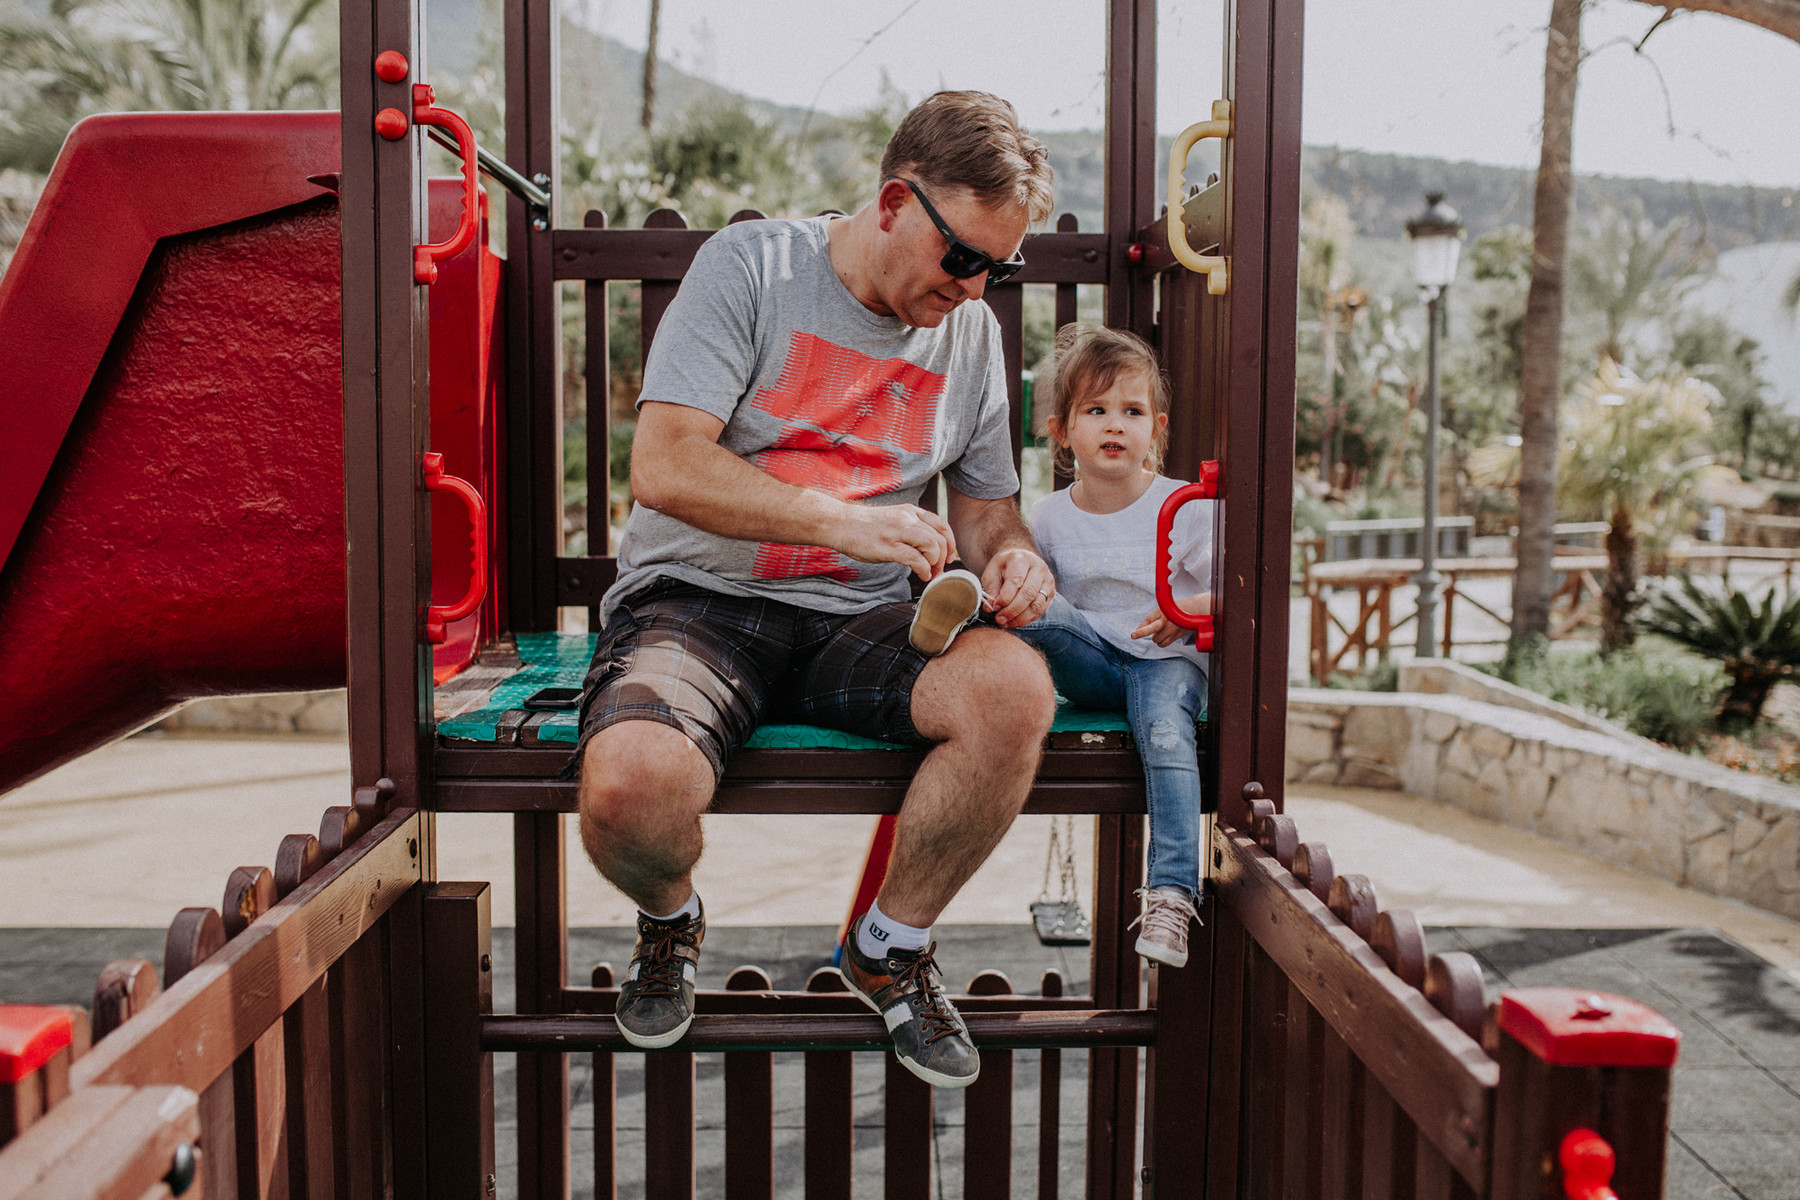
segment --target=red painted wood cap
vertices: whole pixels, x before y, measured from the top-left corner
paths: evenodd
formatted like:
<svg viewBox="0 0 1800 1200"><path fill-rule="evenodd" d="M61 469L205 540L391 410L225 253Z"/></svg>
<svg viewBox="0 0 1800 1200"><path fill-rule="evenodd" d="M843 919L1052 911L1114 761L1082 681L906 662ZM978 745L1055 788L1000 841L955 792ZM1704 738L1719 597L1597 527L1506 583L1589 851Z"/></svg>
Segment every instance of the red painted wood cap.
<svg viewBox="0 0 1800 1200"><path fill-rule="evenodd" d="M1622 997L1580 989L1553 987L1513 989L1502 994L1497 1025L1543 1061L1553 1066L1672 1067L1678 1056L1681 1033L1676 1026L1649 1007Z"/></svg>
<svg viewBox="0 0 1800 1200"><path fill-rule="evenodd" d="M55 1054L72 1043L72 1026L70 1013L64 1008L29 1005L0 1005L0 1083L15 1083L39 1069Z"/></svg>

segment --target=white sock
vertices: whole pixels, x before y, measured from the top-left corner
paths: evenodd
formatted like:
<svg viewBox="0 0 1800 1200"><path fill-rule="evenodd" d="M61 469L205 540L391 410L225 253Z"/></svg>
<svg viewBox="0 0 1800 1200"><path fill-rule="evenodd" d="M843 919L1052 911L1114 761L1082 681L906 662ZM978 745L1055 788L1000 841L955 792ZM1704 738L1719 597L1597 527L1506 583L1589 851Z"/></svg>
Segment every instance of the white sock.
<svg viewBox="0 0 1800 1200"><path fill-rule="evenodd" d="M696 918L701 914L701 904L696 890L691 890L690 895L685 904L669 915L663 916L649 913L640 907L639 912L657 922L668 923Z"/></svg>
<svg viewBox="0 0 1800 1200"><path fill-rule="evenodd" d="M922 950L929 944L930 928L909 926L895 921L881 912L878 904L873 904L857 930L858 949L864 954L875 959L885 958L890 950Z"/></svg>

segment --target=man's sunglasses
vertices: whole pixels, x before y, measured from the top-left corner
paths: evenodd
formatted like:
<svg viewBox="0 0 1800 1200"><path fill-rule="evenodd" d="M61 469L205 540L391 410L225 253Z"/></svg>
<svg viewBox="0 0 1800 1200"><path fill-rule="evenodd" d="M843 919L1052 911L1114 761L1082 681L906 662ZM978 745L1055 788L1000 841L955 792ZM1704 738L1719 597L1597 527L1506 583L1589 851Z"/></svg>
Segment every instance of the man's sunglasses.
<svg viewBox="0 0 1800 1200"><path fill-rule="evenodd" d="M932 205L918 185L902 177L888 177L905 183L919 201L927 215L949 245L940 262L941 268L954 279L967 279L986 272L988 286L997 285L1012 277L1026 264L1021 252L1009 260L1000 261L974 248L956 236Z"/></svg>

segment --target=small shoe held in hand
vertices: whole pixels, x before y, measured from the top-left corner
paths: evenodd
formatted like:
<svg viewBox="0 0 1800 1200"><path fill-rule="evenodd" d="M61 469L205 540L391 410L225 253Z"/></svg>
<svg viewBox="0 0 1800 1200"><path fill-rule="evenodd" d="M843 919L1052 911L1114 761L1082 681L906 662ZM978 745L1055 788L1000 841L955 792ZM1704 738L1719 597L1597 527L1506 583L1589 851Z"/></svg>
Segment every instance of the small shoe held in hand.
<svg viewBox="0 0 1800 1200"><path fill-rule="evenodd" d="M927 657L934 657L945 652L960 631L976 617L984 598L979 577L967 570L956 569L945 572L927 584L918 602L909 637L912 646Z"/></svg>

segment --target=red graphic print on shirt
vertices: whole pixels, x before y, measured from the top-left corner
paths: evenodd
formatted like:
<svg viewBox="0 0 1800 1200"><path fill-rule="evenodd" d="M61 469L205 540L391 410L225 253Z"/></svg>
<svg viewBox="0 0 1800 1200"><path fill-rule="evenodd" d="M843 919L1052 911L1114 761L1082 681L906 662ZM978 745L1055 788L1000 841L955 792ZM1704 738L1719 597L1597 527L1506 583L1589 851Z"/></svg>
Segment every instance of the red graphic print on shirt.
<svg viewBox="0 0 1800 1200"><path fill-rule="evenodd" d="M751 458L762 469L789 484L825 491L852 502L896 490L902 482L899 453L928 454L946 378L901 359L877 359L808 334L792 333L786 363L775 386L757 391L753 406L782 420L782 430L774 442ZM754 559L753 576L768 579L819 575L853 582L860 574L854 561L824 547L761 543Z"/></svg>

